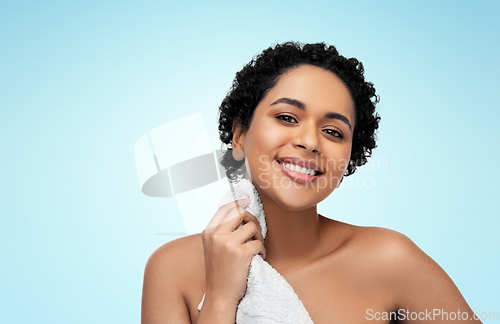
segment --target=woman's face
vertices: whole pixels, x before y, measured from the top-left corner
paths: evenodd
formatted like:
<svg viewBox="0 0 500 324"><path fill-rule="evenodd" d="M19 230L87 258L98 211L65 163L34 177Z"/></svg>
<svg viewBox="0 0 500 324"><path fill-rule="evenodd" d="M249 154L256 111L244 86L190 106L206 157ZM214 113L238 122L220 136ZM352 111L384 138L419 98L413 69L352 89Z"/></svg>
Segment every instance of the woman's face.
<svg viewBox="0 0 500 324"><path fill-rule="evenodd" d="M251 179L261 195L266 195L283 208L290 210L302 210L315 205L330 195L337 186L348 165L350 156L355 118L354 104L347 88L337 76L331 72L312 65L302 65L283 74L273 88L271 88L256 108L249 129L244 133L236 126L233 139L233 147L245 153L247 172L247 177Z"/></svg>

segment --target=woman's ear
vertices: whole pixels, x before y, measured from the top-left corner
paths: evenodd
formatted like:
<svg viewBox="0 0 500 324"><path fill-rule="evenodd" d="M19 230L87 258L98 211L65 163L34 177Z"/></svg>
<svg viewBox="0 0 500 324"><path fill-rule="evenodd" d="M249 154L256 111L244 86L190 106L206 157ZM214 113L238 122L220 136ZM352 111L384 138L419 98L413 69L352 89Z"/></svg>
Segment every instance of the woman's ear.
<svg viewBox="0 0 500 324"><path fill-rule="evenodd" d="M244 159L245 158L243 142L244 142L245 133L241 125L241 121L240 117L236 116L233 122L233 126L232 130L233 134L232 143L232 151L233 157L236 161L240 161Z"/></svg>

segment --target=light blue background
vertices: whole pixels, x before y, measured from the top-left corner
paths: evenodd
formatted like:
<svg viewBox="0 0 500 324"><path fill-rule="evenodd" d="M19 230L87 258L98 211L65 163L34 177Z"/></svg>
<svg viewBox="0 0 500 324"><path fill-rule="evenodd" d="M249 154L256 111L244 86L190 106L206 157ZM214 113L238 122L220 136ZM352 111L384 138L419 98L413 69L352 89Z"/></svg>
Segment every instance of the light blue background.
<svg viewBox="0 0 500 324"><path fill-rule="evenodd" d="M230 86L235 73L255 55L272 44L289 40L308 42L324 41L337 46L342 54L356 57L364 63L368 80L374 82L381 99L379 111L382 118L378 145L372 161L386 161L387 168L360 168L359 177L373 182L373 188L342 187L321 205L327 216L354 224L387 227L406 234L445 269L475 311L500 311L499 248L499 133L499 1L318 1L305 5L303 1L233 2L97 1L1 1L0 6L0 164L1 168L0 229L0 323L139 323L143 268L149 255L160 245L176 237L158 234L185 230L174 200L147 197L140 192L132 149L137 138L163 123L193 113L202 112L214 148L220 147L217 141L217 108Z"/></svg>

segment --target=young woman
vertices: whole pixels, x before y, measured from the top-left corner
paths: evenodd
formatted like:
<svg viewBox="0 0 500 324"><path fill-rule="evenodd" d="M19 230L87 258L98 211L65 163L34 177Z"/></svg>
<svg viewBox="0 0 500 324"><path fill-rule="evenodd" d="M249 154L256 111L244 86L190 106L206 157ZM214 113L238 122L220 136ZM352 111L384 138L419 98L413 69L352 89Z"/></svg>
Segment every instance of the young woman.
<svg viewBox="0 0 500 324"><path fill-rule="evenodd" d="M203 233L170 241L154 252L147 262L144 279L142 318L144 324L167 323L187 324L234 323L238 302L244 296L250 260L257 252L289 282L304 305L315 324L410 321L426 322L464 320L475 321L473 312L449 276L408 238L400 233L382 228L354 226L327 218L317 213L317 204L331 194L340 184L344 176L352 175L358 166L365 164L375 145L375 133L380 119L375 110L377 99L373 85L364 79L362 64L355 59L342 57L334 47L323 44L302 44L289 42L267 49L237 73L232 89L220 106L219 130L221 141L232 146L221 161L231 179L240 164L245 163L244 174L256 187L265 210L267 227L266 241L262 238L260 226L254 217L243 209L249 202L244 200L221 207L213 218L222 220L217 225L206 229ZM206 296L201 311L196 308L206 292Z"/></svg>

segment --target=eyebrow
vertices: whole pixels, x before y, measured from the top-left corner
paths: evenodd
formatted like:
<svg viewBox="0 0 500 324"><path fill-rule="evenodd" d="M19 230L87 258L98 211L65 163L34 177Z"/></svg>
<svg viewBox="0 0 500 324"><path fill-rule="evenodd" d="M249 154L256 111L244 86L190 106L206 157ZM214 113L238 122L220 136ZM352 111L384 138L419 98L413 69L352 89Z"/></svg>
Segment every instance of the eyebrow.
<svg viewBox="0 0 500 324"><path fill-rule="evenodd" d="M294 106L302 110L306 111L306 105L302 102L298 100L290 98L284 97L278 99L270 105L275 105L281 103L283 103ZM324 116L324 118L329 119L336 119L341 121L348 125L349 128L352 132L352 126L348 118L345 116L339 113L335 112L327 112Z"/></svg>

